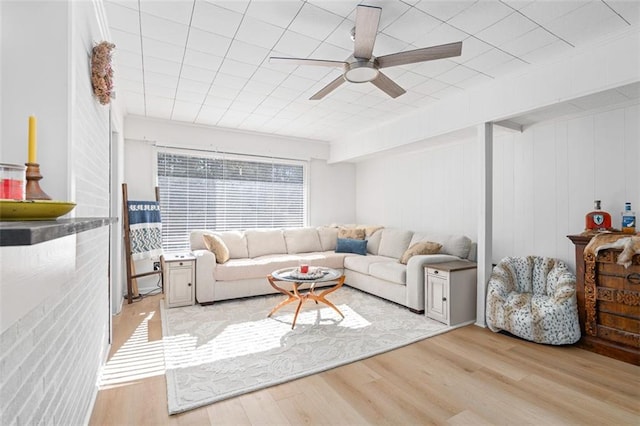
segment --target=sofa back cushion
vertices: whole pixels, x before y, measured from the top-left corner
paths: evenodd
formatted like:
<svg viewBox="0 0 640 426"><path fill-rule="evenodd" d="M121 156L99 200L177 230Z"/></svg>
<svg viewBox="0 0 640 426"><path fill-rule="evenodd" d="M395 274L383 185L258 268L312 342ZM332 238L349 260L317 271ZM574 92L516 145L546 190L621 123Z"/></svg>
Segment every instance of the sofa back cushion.
<svg viewBox="0 0 640 426"><path fill-rule="evenodd" d="M377 231L382 233L378 250L378 255L400 259L409 246L413 235L412 231L397 229L390 229L387 228Z"/></svg>
<svg viewBox="0 0 640 426"><path fill-rule="evenodd" d="M287 249L282 229L255 229L245 231L248 253L248 257L254 258L257 257L270 254L287 254Z"/></svg>
<svg viewBox="0 0 640 426"><path fill-rule="evenodd" d="M315 228L293 228L284 230L284 237L286 245L287 254L307 253L312 252L319 252L323 250L318 232Z"/></svg>
<svg viewBox="0 0 640 426"><path fill-rule="evenodd" d="M234 259L248 257L247 242L243 231L223 231L223 232L204 230L193 230L190 234L190 242L191 250L206 250L207 248L204 242L203 237L204 234L216 235L224 242L229 252L229 258Z"/></svg>
<svg viewBox="0 0 640 426"><path fill-rule="evenodd" d="M467 237L463 235L456 235L438 234L426 232L415 232L411 241L411 245L419 242L428 241L435 242L441 244L442 246L440 253L453 255L462 258L468 258L472 244L471 240Z"/></svg>
<svg viewBox="0 0 640 426"><path fill-rule="evenodd" d="M318 227L317 229L322 249L322 251L331 251L335 250L338 236L338 227Z"/></svg>
<svg viewBox="0 0 640 426"><path fill-rule="evenodd" d="M370 254L378 255L378 252L380 244L382 233L382 229L379 229L374 232L368 236L367 237L367 252Z"/></svg>

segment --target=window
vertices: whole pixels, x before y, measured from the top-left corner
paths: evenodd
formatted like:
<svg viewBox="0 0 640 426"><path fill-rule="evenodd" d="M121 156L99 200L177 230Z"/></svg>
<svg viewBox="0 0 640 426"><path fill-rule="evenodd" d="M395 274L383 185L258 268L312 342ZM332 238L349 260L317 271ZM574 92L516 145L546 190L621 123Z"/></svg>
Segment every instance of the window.
<svg viewBox="0 0 640 426"><path fill-rule="evenodd" d="M163 248L166 252L189 249L189 232L194 229L226 230L235 229L299 227L305 224L305 163L283 160L268 161L251 157L212 157L170 152L158 152L158 181L163 227L162 231Z"/></svg>

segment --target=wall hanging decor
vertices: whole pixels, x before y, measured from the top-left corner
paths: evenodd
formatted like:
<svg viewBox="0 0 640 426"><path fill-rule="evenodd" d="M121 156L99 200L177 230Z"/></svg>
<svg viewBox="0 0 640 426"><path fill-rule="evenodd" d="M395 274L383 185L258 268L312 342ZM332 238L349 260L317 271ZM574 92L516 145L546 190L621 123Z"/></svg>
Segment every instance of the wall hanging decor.
<svg viewBox="0 0 640 426"><path fill-rule="evenodd" d="M91 65L91 78L94 94L102 105L108 105L110 100L116 96L113 90L113 70L111 64L111 51L115 48L115 44L105 41L103 41L95 45L92 52Z"/></svg>

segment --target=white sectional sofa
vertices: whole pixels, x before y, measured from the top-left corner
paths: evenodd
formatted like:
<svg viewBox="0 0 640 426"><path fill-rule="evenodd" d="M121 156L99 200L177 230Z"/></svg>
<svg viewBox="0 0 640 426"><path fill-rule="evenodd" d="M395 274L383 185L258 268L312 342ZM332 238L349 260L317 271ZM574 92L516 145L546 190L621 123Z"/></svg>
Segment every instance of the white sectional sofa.
<svg viewBox="0 0 640 426"><path fill-rule="evenodd" d="M378 229L367 237L367 255L335 252L339 229L335 227L308 227L291 229L262 229L216 232L204 230L193 230L190 236L191 249L196 258L196 298L199 303L206 304L221 300L275 293L265 277L277 269L298 265L302 262L314 266L327 266L342 271L346 277L345 284L405 306L415 312L424 312L424 265L462 259L475 260L476 246L468 237L461 235L445 235L388 228ZM409 247L422 240L442 244L439 254L415 255L404 265L398 261ZM224 263L217 263L215 254L207 249L203 237L204 233L218 236L228 248L229 260Z"/></svg>

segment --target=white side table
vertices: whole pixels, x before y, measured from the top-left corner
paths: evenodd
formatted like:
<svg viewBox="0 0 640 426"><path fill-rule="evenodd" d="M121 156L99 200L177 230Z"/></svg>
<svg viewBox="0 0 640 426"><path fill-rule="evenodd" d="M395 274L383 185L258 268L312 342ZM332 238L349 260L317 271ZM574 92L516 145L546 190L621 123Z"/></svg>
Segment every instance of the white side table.
<svg viewBox="0 0 640 426"><path fill-rule="evenodd" d="M164 254L160 257L163 274L163 285L164 289L166 306L170 308L175 307L193 305L195 304L195 265L196 257L189 253Z"/></svg>
<svg viewBox="0 0 640 426"><path fill-rule="evenodd" d="M454 261L429 265L425 267L425 281L426 285L425 298L425 313L428 317L452 326L464 323L470 323L476 321L476 295L477 267L476 263L468 261Z"/></svg>

